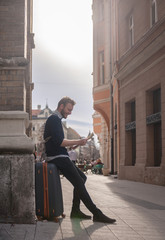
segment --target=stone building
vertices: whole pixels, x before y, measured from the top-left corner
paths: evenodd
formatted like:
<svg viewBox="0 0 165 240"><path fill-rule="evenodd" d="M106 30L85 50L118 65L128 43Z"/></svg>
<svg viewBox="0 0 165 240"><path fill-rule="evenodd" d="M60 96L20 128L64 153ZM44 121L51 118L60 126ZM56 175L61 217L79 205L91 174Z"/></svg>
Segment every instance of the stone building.
<svg viewBox="0 0 165 240"><path fill-rule="evenodd" d="M114 173L117 172L120 179L125 179L145 182L154 184L165 185L165 67L165 2L161 0L118 0L114 1L110 0L93 0L93 41L94 45L93 60L93 90L94 108L101 116L100 120L101 124L100 130L97 126L99 118L94 118L94 129L101 134L102 148L106 150L106 162L110 172ZM107 136L108 134L108 147L105 147ZM106 133L104 125L106 122Z"/></svg>
<svg viewBox="0 0 165 240"><path fill-rule="evenodd" d="M1 0L0 3L0 111L24 111L29 114L29 118L31 119L32 99L31 95L33 87L32 78L32 48L34 48L34 43L33 38L34 34L32 32L32 0L18 0L14 1L10 0ZM28 134L30 134L30 130L29 128Z"/></svg>
<svg viewBox="0 0 165 240"><path fill-rule="evenodd" d="M40 106L39 104L37 109L33 109L32 112L32 138L36 146L41 142L43 137L44 127L46 121L49 116L53 113L51 109L49 108L47 104L46 103L46 107L43 109L41 109L41 104Z"/></svg>
<svg viewBox="0 0 165 240"><path fill-rule="evenodd" d="M31 94L33 87L31 75L32 71L32 49L34 45L32 29L32 0L1 0L0 3L0 183L1 181L0 190L0 217L0 222L23 223L35 223L35 206L34 183L34 158L33 154L34 148L34 144L31 138L26 135L31 136L31 126L28 121L31 117L32 99Z"/></svg>

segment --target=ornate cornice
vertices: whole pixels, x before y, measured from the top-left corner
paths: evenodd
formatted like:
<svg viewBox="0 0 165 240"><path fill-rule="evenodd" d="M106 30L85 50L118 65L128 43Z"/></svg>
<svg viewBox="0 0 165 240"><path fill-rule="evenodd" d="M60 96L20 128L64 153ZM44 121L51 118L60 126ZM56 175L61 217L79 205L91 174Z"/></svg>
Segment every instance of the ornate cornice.
<svg viewBox="0 0 165 240"><path fill-rule="evenodd" d="M114 75L118 80L122 80L124 79L141 65L145 62L152 56L165 46L165 40L164 42L165 36L165 29L164 31L165 23L165 18L164 18L160 21L143 36L139 41L135 43L135 45L124 54L119 60L117 64L118 64L118 73Z"/></svg>
<svg viewBox="0 0 165 240"><path fill-rule="evenodd" d="M93 87L93 93L95 93L100 92L105 90L110 89L110 83L108 83L98 86Z"/></svg>

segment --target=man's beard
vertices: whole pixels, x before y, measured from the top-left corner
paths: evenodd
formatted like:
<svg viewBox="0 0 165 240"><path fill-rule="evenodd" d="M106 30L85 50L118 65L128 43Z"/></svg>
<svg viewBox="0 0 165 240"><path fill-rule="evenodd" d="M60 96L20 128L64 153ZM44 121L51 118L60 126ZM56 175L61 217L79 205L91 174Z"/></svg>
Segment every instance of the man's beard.
<svg viewBox="0 0 165 240"><path fill-rule="evenodd" d="M65 112L62 108L61 113L62 117L66 119L68 117L64 115L65 113Z"/></svg>

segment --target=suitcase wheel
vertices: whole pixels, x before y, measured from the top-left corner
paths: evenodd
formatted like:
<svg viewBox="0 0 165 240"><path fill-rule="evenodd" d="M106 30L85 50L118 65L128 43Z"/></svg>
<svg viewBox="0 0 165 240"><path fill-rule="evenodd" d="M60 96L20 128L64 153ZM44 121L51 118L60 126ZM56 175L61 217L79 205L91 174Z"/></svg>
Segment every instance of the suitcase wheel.
<svg viewBox="0 0 165 240"><path fill-rule="evenodd" d="M58 223L59 221L58 217L54 217L53 220L54 222Z"/></svg>
<svg viewBox="0 0 165 240"><path fill-rule="evenodd" d="M38 221L42 221L46 219L45 218L41 216L38 216L37 214L37 219Z"/></svg>
<svg viewBox="0 0 165 240"><path fill-rule="evenodd" d="M40 209L37 209L37 212L40 213Z"/></svg>

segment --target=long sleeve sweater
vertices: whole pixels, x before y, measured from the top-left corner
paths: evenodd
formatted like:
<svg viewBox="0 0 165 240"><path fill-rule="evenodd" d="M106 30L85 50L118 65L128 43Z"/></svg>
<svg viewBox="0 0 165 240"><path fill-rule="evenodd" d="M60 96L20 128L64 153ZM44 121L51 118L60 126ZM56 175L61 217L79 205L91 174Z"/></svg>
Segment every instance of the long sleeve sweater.
<svg viewBox="0 0 165 240"><path fill-rule="evenodd" d="M48 157L51 156L57 156L64 155L68 156L68 153L66 148L61 146L61 144L64 138L64 133L62 125L61 119L58 115L54 114L55 115L51 115L47 120L45 126L44 135L44 139L45 139L50 136L52 137L45 143L46 151L46 153Z"/></svg>

